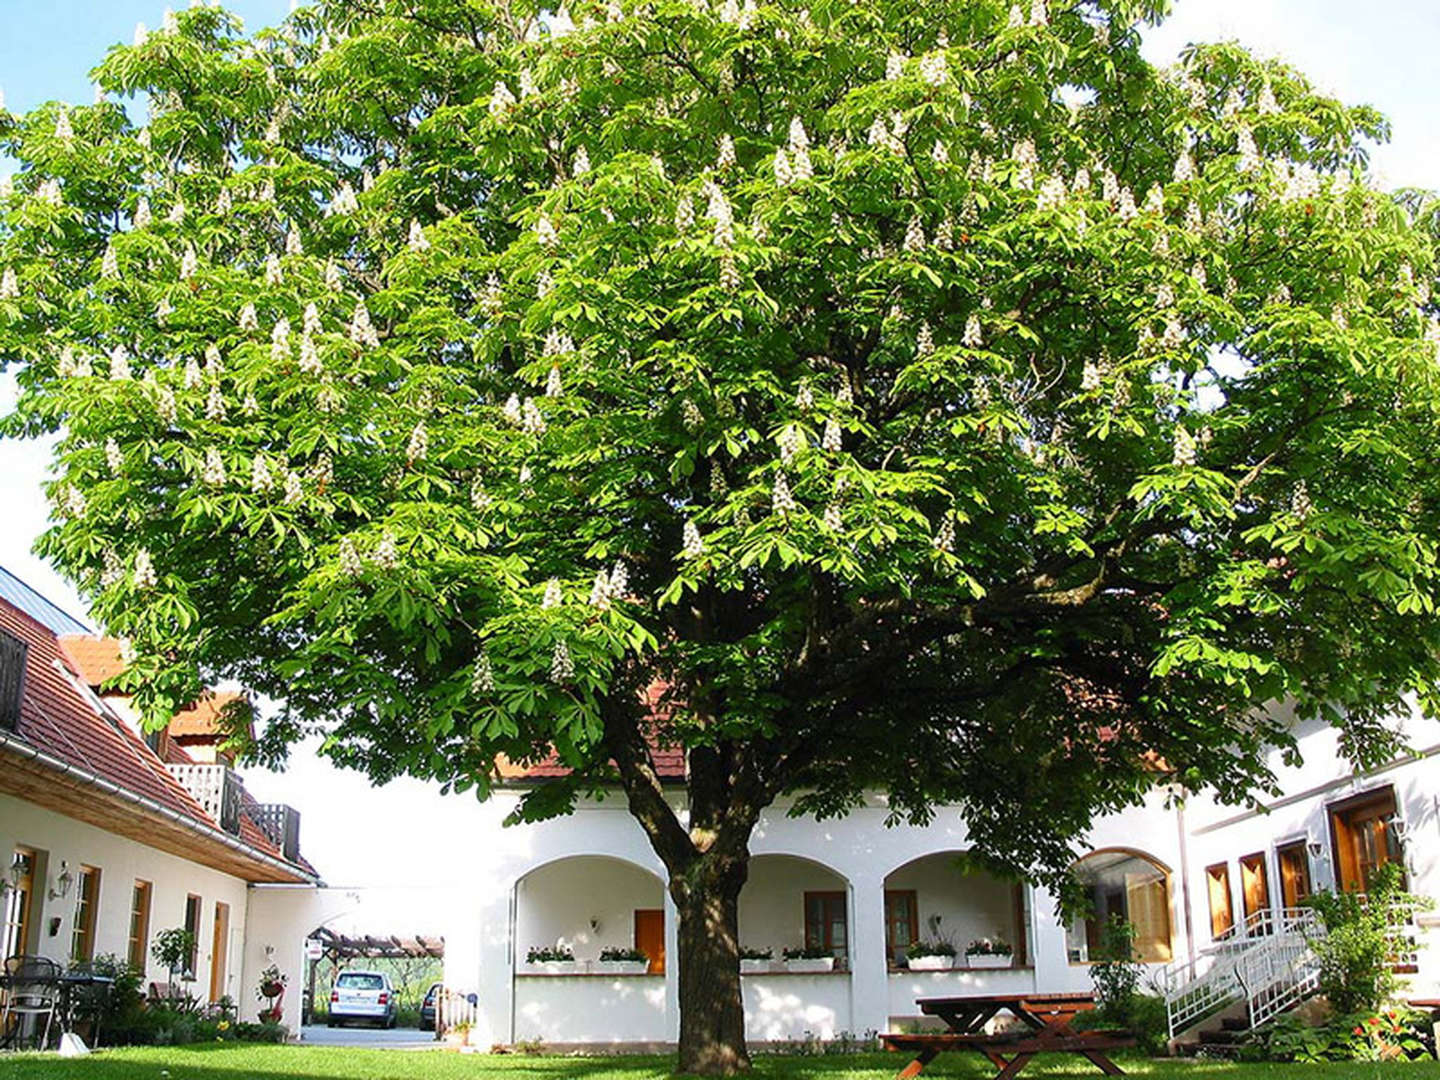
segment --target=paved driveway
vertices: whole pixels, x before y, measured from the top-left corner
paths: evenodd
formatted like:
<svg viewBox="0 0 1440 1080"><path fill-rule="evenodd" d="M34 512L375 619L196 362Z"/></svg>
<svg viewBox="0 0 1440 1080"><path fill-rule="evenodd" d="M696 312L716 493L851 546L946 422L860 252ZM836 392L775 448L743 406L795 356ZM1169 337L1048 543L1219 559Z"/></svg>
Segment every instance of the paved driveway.
<svg viewBox="0 0 1440 1080"><path fill-rule="evenodd" d="M403 1050L434 1049L437 1045L433 1033L403 1028L388 1030L381 1028L362 1026L330 1028L323 1024L304 1026L302 1036L303 1042L310 1045L359 1047Z"/></svg>

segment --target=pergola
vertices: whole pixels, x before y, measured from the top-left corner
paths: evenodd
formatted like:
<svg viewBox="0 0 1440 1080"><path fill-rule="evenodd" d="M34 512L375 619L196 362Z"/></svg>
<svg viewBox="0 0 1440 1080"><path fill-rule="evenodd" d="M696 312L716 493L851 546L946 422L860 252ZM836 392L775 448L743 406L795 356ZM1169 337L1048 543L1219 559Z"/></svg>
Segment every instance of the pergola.
<svg viewBox="0 0 1440 1080"><path fill-rule="evenodd" d="M322 945L322 957L336 964L355 958L380 959L427 958L444 959L444 938L417 934L408 937L363 935L353 936L338 933L321 926L309 936L310 940L318 940Z"/></svg>

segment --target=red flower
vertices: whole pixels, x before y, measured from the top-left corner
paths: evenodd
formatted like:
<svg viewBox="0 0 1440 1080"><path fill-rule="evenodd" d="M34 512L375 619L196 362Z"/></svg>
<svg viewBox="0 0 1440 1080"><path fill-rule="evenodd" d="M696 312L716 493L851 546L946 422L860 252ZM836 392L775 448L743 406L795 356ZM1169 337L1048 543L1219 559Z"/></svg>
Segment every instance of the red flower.
<svg viewBox="0 0 1440 1080"><path fill-rule="evenodd" d="M1381 1023L1380 1017L1376 1016L1377 1017L1372 1017L1367 1020L1368 1024L1373 1027L1379 1026Z"/></svg>
<svg viewBox="0 0 1440 1080"><path fill-rule="evenodd" d="M1353 1033L1357 1035L1364 1035L1365 1033L1363 1028L1359 1026L1356 1026Z"/></svg>

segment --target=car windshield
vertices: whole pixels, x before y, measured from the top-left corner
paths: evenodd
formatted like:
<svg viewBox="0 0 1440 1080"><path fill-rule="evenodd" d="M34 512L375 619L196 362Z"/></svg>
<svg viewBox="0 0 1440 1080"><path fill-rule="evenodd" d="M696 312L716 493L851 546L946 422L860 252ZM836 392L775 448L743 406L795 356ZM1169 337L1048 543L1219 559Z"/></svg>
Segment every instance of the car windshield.
<svg viewBox="0 0 1440 1080"><path fill-rule="evenodd" d="M367 973L345 973L340 975L337 981L337 986L344 989L375 990L383 990L383 980L380 975Z"/></svg>

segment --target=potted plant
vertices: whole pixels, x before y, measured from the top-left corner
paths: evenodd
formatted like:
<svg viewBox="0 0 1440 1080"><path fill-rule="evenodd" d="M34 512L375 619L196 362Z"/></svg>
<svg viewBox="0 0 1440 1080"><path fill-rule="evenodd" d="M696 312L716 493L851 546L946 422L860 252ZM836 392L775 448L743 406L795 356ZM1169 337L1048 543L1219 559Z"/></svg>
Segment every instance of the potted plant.
<svg viewBox="0 0 1440 1080"><path fill-rule="evenodd" d="M574 974L578 969L573 950L566 946L532 946L527 955L527 966L534 972L553 975Z"/></svg>
<svg viewBox="0 0 1440 1080"><path fill-rule="evenodd" d="M281 1002L288 977L274 964L260 972L256 998L265 1002L265 1006L258 1014L260 1022L279 1022L284 1014Z"/></svg>
<svg viewBox="0 0 1440 1080"><path fill-rule="evenodd" d="M151 949L152 956L167 969L169 984L167 996L179 995L178 981L189 981L194 979L194 972L189 970L195 950L196 936L190 931L180 928L172 928L158 932Z"/></svg>
<svg viewBox="0 0 1440 1080"><path fill-rule="evenodd" d="M969 968L984 969L1010 968L1013 961L1013 949L1009 944L998 938L984 938L971 941L966 950L966 959Z"/></svg>
<svg viewBox="0 0 1440 1080"><path fill-rule="evenodd" d="M773 961L773 952L772 948L757 949L742 946L739 951L740 959L740 970L742 974L751 974L768 973L771 969Z"/></svg>
<svg viewBox="0 0 1440 1080"><path fill-rule="evenodd" d="M957 950L952 943L944 941L918 941L911 944L906 951L907 963L910 970L921 971L952 970L955 966Z"/></svg>
<svg viewBox="0 0 1440 1080"><path fill-rule="evenodd" d="M634 948L608 947L602 950L599 956L598 965L601 971L611 974L622 975L643 975L649 971L649 956L642 951Z"/></svg>
<svg viewBox="0 0 1440 1080"><path fill-rule="evenodd" d="M807 946L783 949L782 954L786 970L792 973L827 973L834 970L835 957L821 946Z"/></svg>

